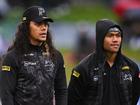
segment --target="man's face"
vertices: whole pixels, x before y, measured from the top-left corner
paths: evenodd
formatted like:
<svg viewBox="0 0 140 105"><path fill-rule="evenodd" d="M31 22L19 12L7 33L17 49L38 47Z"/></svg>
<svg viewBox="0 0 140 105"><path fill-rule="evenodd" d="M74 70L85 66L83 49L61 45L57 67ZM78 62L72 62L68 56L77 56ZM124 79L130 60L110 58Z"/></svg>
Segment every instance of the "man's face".
<svg viewBox="0 0 140 105"><path fill-rule="evenodd" d="M29 28L30 30L30 36L29 37L31 44L35 45L39 45L44 41L45 41L47 37L48 25L49 24L47 24L43 21L38 23L31 21L30 22Z"/></svg>
<svg viewBox="0 0 140 105"><path fill-rule="evenodd" d="M107 33L107 34L104 39L104 42L103 47L106 52L115 53L117 53L119 50L121 43L122 40L121 35L119 32L111 32Z"/></svg>

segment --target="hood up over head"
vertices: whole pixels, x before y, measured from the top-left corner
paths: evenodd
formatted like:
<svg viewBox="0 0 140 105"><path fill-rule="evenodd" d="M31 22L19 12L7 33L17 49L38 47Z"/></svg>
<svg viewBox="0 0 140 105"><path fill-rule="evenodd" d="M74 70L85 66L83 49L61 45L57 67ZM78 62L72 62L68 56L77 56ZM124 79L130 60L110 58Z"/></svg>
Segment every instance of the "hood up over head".
<svg viewBox="0 0 140 105"><path fill-rule="evenodd" d="M121 27L116 23L110 20L106 19L102 19L96 22L96 51L97 57L96 55L97 59L97 62L100 63L104 63L105 59L105 53L103 49L103 44L105 36L110 28L115 27L116 27L121 31L121 35L123 38L123 33ZM121 46L120 48L118 53L121 53Z"/></svg>

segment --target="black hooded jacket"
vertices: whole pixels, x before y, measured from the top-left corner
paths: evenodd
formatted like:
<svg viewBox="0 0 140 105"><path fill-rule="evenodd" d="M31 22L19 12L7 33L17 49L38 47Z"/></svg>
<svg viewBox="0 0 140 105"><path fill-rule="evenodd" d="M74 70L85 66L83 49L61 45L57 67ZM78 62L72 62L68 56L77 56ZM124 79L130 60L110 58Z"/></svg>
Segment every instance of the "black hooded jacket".
<svg viewBox="0 0 140 105"><path fill-rule="evenodd" d="M106 70L105 65L106 58L105 57L105 53L103 49L103 44L104 38L109 28L114 27L118 27L121 31L121 35L123 35L122 30L119 25L109 20L105 19L101 20L96 23L96 51L92 53L85 58L73 69L68 89L68 105L105 105L107 104L103 104L103 98L108 96L108 94L105 94L105 87L103 86L106 86L105 77ZM114 78L115 84L116 82L117 89L116 89L119 95L119 104L122 105L136 105L137 102L140 94L139 88L140 88L139 70L137 64L136 64L131 60L125 56L121 54L121 47L120 47L115 63L116 74L116 78Z"/></svg>
<svg viewBox="0 0 140 105"><path fill-rule="evenodd" d="M54 61L48 57L42 54L42 47L30 45L30 49L28 53L24 53L23 55L19 56L18 57L17 53L15 49L13 49L6 54L3 61L2 65L2 69L0 71L0 93L1 97L2 105L52 105L56 102L56 105L67 105L67 88L65 72L64 63L61 53L58 51L55 52L55 59Z"/></svg>

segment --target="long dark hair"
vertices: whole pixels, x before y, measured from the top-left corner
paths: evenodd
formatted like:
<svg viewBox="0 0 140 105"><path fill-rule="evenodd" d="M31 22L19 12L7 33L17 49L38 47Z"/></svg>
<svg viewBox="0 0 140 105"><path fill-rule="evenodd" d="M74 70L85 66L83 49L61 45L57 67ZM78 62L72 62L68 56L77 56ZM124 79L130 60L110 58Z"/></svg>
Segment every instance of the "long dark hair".
<svg viewBox="0 0 140 105"><path fill-rule="evenodd" d="M12 45L12 46L9 47L8 51L9 51L14 48L15 48L18 54L22 54L26 53L30 51L30 41L28 36L30 35L29 27L30 21L25 21L27 22L21 22L18 26L17 31L15 35L15 39ZM46 43L49 48L49 52L51 57L53 57L56 50L54 46L53 45L52 41L52 37L49 31L49 29L47 33L47 38L45 42L43 42L43 44L41 46L43 51L45 52L47 51L45 45L46 47Z"/></svg>

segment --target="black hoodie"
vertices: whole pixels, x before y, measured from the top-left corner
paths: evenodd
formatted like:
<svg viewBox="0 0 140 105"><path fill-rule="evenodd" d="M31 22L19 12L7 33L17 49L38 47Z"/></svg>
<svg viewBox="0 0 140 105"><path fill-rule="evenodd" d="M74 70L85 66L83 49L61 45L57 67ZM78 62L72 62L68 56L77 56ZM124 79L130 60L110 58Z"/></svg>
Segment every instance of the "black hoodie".
<svg viewBox="0 0 140 105"><path fill-rule="evenodd" d="M121 36L123 37L123 32L120 26L116 23L110 20L106 19L102 19L102 20L97 21L96 26L96 49L97 59L99 62L97 63L103 63L105 59L105 54L104 56L105 53L103 49L103 43L105 36L110 28L115 27L119 28L121 32ZM120 49L119 54L121 51L121 46Z"/></svg>
<svg viewBox="0 0 140 105"><path fill-rule="evenodd" d="M108 30L112 27L118 27L121 31L121 35L123 35L122 28L121 30L120 26L115 23L114 22L107 19L105 19L97 21L96 26L96 51L92 53L85 58L73 69L72 73L71 78L68 89L68 105L102 105L103 98L104 94L104 87L103 87L105 83L104 82L103 78L105 69L104 67L105 59L105 53L103 49L103 41L106 34ZM139 76L138 78L139 71L138 67L133 61L121 54L121 47L120 47L117 58L118 63L116 68L118 77L118 85L119 89L118 91L120 95L119 100L120 98L121 105L136 105L139 95L140 81ZM130 75L131 75L133 81L125 81L124 77L129 74Z"/></svg>

